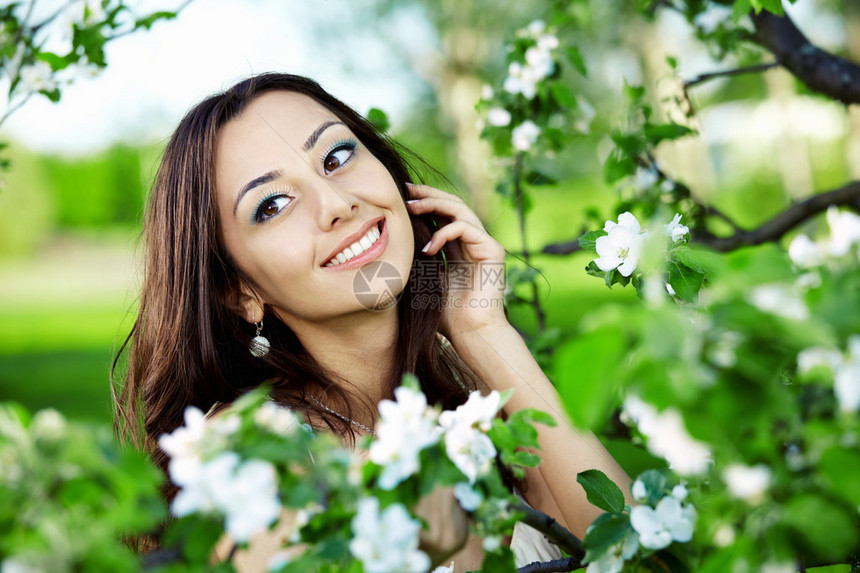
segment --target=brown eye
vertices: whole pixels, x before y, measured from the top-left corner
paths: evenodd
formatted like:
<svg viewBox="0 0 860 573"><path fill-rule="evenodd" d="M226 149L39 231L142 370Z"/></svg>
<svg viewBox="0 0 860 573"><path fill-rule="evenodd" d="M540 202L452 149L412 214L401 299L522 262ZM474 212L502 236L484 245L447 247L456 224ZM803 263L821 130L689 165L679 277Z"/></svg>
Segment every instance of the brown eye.
<svg viewBox="0 0 860 573"><path fill-rule="evenodd" d="M325 167L326 171L332 171L336 169L336 168L340 166L340 160L333 154L328 156L325 160Z"/></svg>
<svg viewBox="0 0 860 573"><path fill-rule="evenodd" d="M268 200L263 206L262 211L263 215L271 217L277 213L279 209L278 205L276 201L272 199Z"/></svg>

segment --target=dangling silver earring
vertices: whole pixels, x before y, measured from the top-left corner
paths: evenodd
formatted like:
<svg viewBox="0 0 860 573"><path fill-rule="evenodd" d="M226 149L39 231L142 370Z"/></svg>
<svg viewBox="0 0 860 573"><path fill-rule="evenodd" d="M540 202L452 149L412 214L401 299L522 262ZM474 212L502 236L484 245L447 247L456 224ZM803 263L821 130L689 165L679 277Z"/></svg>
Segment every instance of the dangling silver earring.
<svg viewBox="0 0 860 573"><path fill-rule="evenodd" d="M263 323L261 320L259 323L255 323L256 331L255 337L250 341L249 348L251 354L256 357L264 357L269 353L270 345L269 340L261 335L263 327Z"/></svg>

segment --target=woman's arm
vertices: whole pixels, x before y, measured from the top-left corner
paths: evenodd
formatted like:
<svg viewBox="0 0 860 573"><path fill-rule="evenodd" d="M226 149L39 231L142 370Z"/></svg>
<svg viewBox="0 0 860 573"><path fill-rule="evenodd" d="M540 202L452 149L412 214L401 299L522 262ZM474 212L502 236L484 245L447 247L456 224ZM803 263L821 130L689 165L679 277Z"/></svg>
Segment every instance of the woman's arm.
<svg viewBox="0 0 860 573"><path fill-rule="evenodd" d="M527 471L526 476L527 487L537 495L537 508L556 518L577 536L583 538L587 528L602 511L588 503L584 491L576 482L577 473L589 469L600 469L627 493L630 479L593 434L576 430L567 418L557 392L535 361L521 337L507 322L477 330L462 330L452 333L451 342L465 363L492 389L500 391L514 389L513 396L504 409L509 413L522 409L533 408L550 413L557 421L555 428L537 424L541 461L536 471ZM558 509L547 501L540 502L541 492L548 491ZM628 503L633 502L626 493Z"/></svg>

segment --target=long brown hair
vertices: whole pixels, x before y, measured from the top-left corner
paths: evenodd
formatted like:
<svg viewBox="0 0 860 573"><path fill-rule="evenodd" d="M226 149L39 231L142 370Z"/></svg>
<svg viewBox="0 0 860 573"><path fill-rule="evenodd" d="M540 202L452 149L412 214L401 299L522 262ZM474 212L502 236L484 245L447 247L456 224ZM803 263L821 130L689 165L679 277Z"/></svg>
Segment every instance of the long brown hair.
<svg viewBox="0 0 860 573"><path fill-rule="evenodd" d="M232 303L241 283L250 284L221 244L216 204L214 158L219 129L238 115L259 95L279 89L307 95L334 113L390 172L404 200L409 196L404 182L413 180L401 149L361 116L306 77L268 72L248 79L199 103L186 114L166 146L148 201L144 222L145 258L142 292L137 320L113 362L111 387L115 405L115 428L122 440L147 450L162 469L166 468L166 455L157 448L157 438L182 424L184 408L194 405L205 412L218 403L229 404L240 395L267 380L271 385L271 398L295 410L310 413L347 439L354 440L353 427L308 400L308 388L326 390L326 403L351 419L356 404L376 409L351 390L347 381L333 377L305 350L293 332L266 307L264 311L265 335L274 343L265 358L254 358L247 349L254 329L241 318ZM442 317L440 305L412 305L412 281L408 281L398 305L399 332L391 376L382 381L384 393L390 397L406 371L417 375L430 402L450 408L462 402L476 379L450 348L441 348L437 336ZM433 216L410 216L415 239L414 260L428 259L420 250L439 224ZM442 282L429 285L431 296L444 300L445 286ZM116 371L127 350L128 362L123 382Z"/></svg>

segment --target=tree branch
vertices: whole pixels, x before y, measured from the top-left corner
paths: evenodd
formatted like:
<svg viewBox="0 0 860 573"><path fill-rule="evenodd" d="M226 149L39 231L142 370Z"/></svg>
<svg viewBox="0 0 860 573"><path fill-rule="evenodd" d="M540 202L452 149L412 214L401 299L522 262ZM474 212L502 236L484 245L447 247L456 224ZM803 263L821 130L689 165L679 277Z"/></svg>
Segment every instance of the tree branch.
<svg viewBox="0 0 860 573"><path fill-rule="evenodd" d="M694 242L707 245L720 252L727 252L746 246L752 246L778 240L789 231L813 216L825 210L832 205L851 207L855 210L860 211L860 181L853 181L840 188L813 196L799 203L793 205L767 222L752 230L737 230L733 235L726 237L706 237L700 238L694 237Z"/></svg>
<svg viewBox="0 0 860 573"><path fill-rule="evenodd" d="M544 513L524 503L520 503L511 508L524 514L522 522L541 532L553 543L568 553L574 561L574 565L566 569L532 569L528 571L567 571L581 567L581 561L585 554L581 541L568 530L551 517ZM536 564L532 563L528 567Z"/></svg>
<svg viewBox="0 0 860 573"><path fill-rule="evenodd" d="M750 13L755 29L752 40L772 53L776 57L777 61L813 91L819 92L845 104L860 103L860 66L844 58L832 54L817 47L810 42L787 15L780 17L763 9L759 14Z"/></svg>
<svg viewBox="0 0 860 573"><path fill-rule="evenodd" d="M571 571L582 567L582 563L579 559L571 557L544 562L533 562L517 569L518 573L562 573Z"/></svg>
<svg viewBox="0 0 860 573"><path fill-rule="evenodd" d="M755 229L747 230L740 228L728 217L714 207L702 205L708 215L719 217L734 227L735 232L727 237L717 237L706 232L698 232L693 234L693 242L706 245L720 252L726 252L747 246L752 246L778 240L788 232L810 218L825 210L831 205L846 206L860 213L860 181L853 181L837 189L815 195L790 207ZM580 250L578 240L551 244L542 247L541 253L552 255L567 255Z"/></svg>
<svg viewBox="0 0 860 573"><path fill-rule="evenodd" d="M719 71L701 74L689 80L685 81L683 87L685 91L688 89L717 78L734 76L765 71L780 65L780 62L772 62L761 64Z"/></svg>

